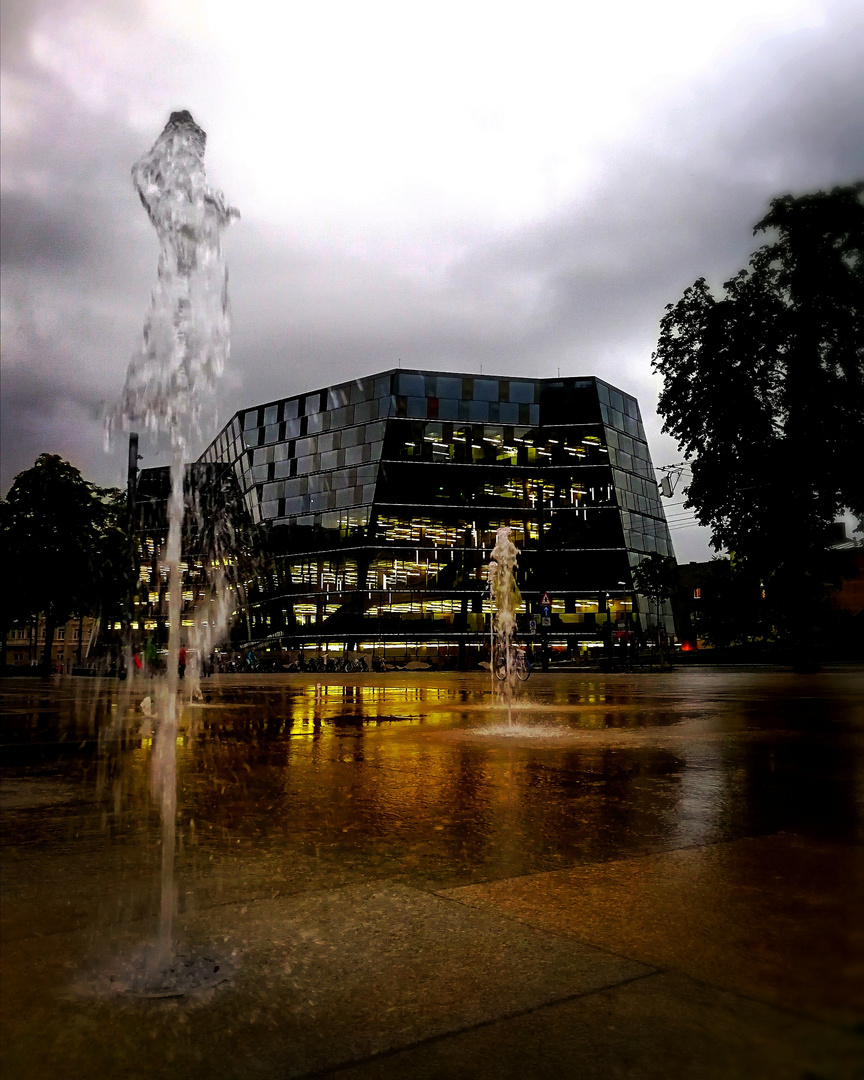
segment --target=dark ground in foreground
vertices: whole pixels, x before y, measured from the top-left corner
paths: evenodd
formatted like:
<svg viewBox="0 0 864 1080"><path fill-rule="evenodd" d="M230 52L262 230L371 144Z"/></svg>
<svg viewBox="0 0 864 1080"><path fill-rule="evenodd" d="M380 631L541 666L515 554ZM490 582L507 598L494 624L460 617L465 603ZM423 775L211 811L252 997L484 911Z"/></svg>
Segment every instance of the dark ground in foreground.
<svg viewBox="0 0 864 1080"><path fill-rule="evenodd" d="M384 676L220 676L205 684L205 702L186 707L178 745L179 791L177 878L180 947L233 965L231 980L199 996L147 1002L93 991L155 932L161 831L149 794L150 734L139 706L151 686L79 679L3 680L2 1036L4 1077L417 1077L848 1078L864 1076L864 672L849 668L805 677L774 671L689 670L638 675L533 674L509 723L483 675L394 673Z"/></svg>

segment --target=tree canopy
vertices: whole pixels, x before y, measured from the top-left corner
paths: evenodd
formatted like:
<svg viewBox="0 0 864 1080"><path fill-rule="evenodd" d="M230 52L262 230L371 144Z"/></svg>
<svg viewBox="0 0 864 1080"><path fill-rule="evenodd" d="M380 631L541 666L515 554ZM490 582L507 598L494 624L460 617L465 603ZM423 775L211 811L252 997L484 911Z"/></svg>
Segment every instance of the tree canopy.
<svg viewBox="0 0 864 1080"><path fill-rule="evenodd" d="M118 605L129 592L131 566L124 494L115 489L101 489L85 480L73 465L54 454L41 454L33 467L17 475L0 512L0 522L7 566L15 585L12 594L14 603L6 618L23 619L43 614L46 621L46 658L49 658L54 628L73 615L96 614Z"/></svg>
<svg viewBox="0 0 864 1080"><path fill-rule="evenodd" d="M775 234L715 296L703 277L696 281L676 304L667 307L652 365L665 380L658 406L666 431L673 435L690 461L693 474L685 505L694 508L698 522L711 528L713 547L733 551L739 561L762 574L775 597L805 607L817 598L828 573L825 562L828 527L845 508L864 516L864 489L860 463L864 458L864 182L823 192L776 198L753 232Z"/></svg>
<svg viewBox="0 0 864 1080"><path fill-rule="evenodd" d="M663 556L657 553L651 553L643 558L633 569L633 579L636 590L658 606L671 597L678 584L678 567L674 558Z"/></svg>

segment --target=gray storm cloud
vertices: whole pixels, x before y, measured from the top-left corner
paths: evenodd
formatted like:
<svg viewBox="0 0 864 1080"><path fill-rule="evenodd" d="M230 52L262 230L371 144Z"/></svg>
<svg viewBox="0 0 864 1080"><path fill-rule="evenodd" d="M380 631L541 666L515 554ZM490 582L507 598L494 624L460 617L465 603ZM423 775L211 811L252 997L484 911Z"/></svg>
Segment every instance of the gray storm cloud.
<svg viewBox="0 0 864 1080"><path fill-rule="evenodd" d="M338 234L320 238L256 217L253 207L227 243L233 316L233 360L219 403L224 418L242 406L396 364L552 374L557 370L601 375L640 396L655 460L678 460L674 446L651 415L658 388L648 365L664 306L701 274L718 284L745 262L755 243L751 230L774 195L850 182L864 174L864 40L850 5L835 5L822 26L764 42L749 55L703 76L659 112L645 113L640 135L610 143L602 168L589 185L540 219L493 231L475 223L449 226L434 261L423 258L428 236L414 244L410 231L358 247ZM106 457L102 449L101 403L117 399L130 353L137 343L155 264L155 246L129 180L129 168L157 132L144 133L119 110L89 108L33 56L28 43L44 6L4 4L4 68L30 96L30 128L4 133L2 489L42 451L60 452L100 483L120 482L122 454ZM164 110L188 106L198 116L194 101L170 100Z"/></svg>

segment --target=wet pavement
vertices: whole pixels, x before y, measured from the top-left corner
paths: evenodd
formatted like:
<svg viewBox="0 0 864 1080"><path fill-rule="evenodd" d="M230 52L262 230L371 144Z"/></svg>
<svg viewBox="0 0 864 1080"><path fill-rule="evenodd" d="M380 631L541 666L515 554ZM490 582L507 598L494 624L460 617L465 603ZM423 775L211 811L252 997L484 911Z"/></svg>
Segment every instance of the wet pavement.
<svg viewBox="0 0 864 1080"><path fill-rule="evenodd" d="M180 948L221 958L235 973L224 985L187 999L142 1002L102 993L101 975L153 936L159 909L160 825L148 788L153 729L139 706L153 684L74 679L2 680L3 1069L9 1077L165 1076L526 1077L864 1077L864 671L848 668L804 677L777 671L688 670L633 675L533 674L511 715L494 699L487 674L218 676L204 683L204 701L185 706L179 740L177 883Z"/></svg>

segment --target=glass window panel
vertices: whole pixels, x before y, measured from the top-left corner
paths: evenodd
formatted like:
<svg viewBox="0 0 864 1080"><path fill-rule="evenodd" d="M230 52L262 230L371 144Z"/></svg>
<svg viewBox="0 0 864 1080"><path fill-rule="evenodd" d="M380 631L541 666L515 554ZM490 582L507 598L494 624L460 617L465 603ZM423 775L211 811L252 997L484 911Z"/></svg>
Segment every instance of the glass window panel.
<svg viewBox="0 0 864 1080"><path fill-rule="evenodd" d="M286 459L276 461L274 468L274 476L277 478L283 478L290 475L291 461Z"/></svg>
<svg viewBox="0 0 864 1080"><path fill-rule="evenodd" d="M338 387L330 388L327 393L327 408L332 410L341 408L349 403L350 397L350 387Z"/></svg>
<svg viewBox="0 0 864 1080"><path fill-rule="evenodd" d="M299 497L291 499L286 499L285 511L286 515L296 515L308 513L309 508L309 495L304 495Z"/></svg>
<svg viewBox="0 0 864 1080"><path fill-rule="evenodd" d="M317 445L318 451L323 453L333 450L335 446L334 437L335 439L334 433L325 433L318 436Z"/></svg>
<svg viewBox="0 0 864 1080"><path fill-rule="evenodd" d="M347 448L344 452L344 460L346 465L354 466L360 464L364 459L364 452L368 452L368 447L362 444Z"/></svg>
<svg viewBox="0 0 864 1080"><path fill-rule="evenodd" d="M367 426L365 434L365 441L368 443L374 443L383 440L386 425L384 421L380 421Z"/></svg>
<svg viewBox="0 0 864 1080"><path fill-rule="evenodd" d="M365 423L372 419L373 410L372 409L372 402L364 402L354 406L354 422L358 424Z"/></svg>
<svg viewBox="0 0 864 1080"><path fill-rule="evenodd" d="M399 374L397 382L398 387L397 394L412 397L421 397L425 398L426 393L425 380L424 375L405 373L404 372Z"/></svg>
<svg viewBox="0 0 864 1080"><path fill-rule="evenodd" d="M380 378L377 378L374 383L374 397L379 399L389 397L391 392L391 378L388 376Z"/></svg>
<svg viewBox="0 0 864 1080"><path fill-rule="evenodd" d="M279 437L279 424L274 424L265 428L264 441L267 443L271 443L277 441Z"/></svg>
<svg viewBox="0 0 864 1080"><path fill-rule="evenodd" d="M462 379L442 376L438 376L436 380L436 386L437 392L435 396L457 400L462 396Z"/></svg>
<svg viewBox="0 0 864 1080"><path fill-rule="evenodd" d="M534 382L514 380L510 380L510 401L513 403L530 404L534 403Z"/></svg>
<svg viewBox="0 0 864 1080"><path fill-rule="evenodd" d="M529 423L533 426L537 426L539 423L539 404L534 404L529 406Z"/></svg>
<svg viewBox="0 0 864 1080"><path fill-rule="evenodd" d="M407 416L415 417L426 418L427 414L427 400L424 395L423 397L408 397L406 406Z"/></svg>
<svg viewBox="0 0 864 1080"><path fill-rule="evenodd" d="M454 421L459 419L459 402L457 399L441 398L438 404L438 415L440 419L445 420Z"/></svg>
<svg viewBox="0 0 864 1080"><path fill-rule="evenodd" d="M373 502L375 493L375 484L365 485L361 488L361 501L364 503L369 503Z"/></svg>
<svg viewBox="0 0 864 1080"><path fill-rule="evenodd" d="M356 406L363 402L367 402L372 393L373 385L371 380L356 380L349 388L349 398L348 403Z"/></svg>
<svg viewBox="0 0 864 1080"><path fill-rule="evenodd" d="M263 421L264 425L271 425L277 422L278 410L278 405L271 405L265 408Z"/></svg>
<svg viewBox="0 0 864 1080"><path fill-rule="evenodd" d="M473 400L469 403L468 418L470 422L485 422L489 420L489 405L488 401L481 401Z"/></svg>
<svg viewBox="0 0 864 1080"><path fill-rule="evenodd" d="M253 409L248 411L244 415L244 421L243 426L245 432L251 432L253 428L258 428L258 409Z"/></svg>
<svg viewBox="0 0 864 1080"><path fill-rule="evenodd" d="M321 454L321 469L326 470L337 468L344 464L344 451L340 450L332 450Z"/></svg>
<svg viewBox="0 0 864 1080"><path fill-rule="evenodd" d="M316 392L305 396L304 403L304 414L310 416L319 412L320 410L320 392Z"/></svg>
<svg viewBox="0 0 864 1080"><path fill-rule="evenodd" d="M325 413L318 413L307 418L307 431L311 433L329 429L329 415Z"/></svg>
<svg viewBox="0 0 864 1080"><path fill-rule="evenodd" d="M489 379L475 378L474 383L474 392L473 396L475 401L480 400L488 402L498 401L499 393L498 380ZM531 399L533 402L533 393Z"/></svg>

